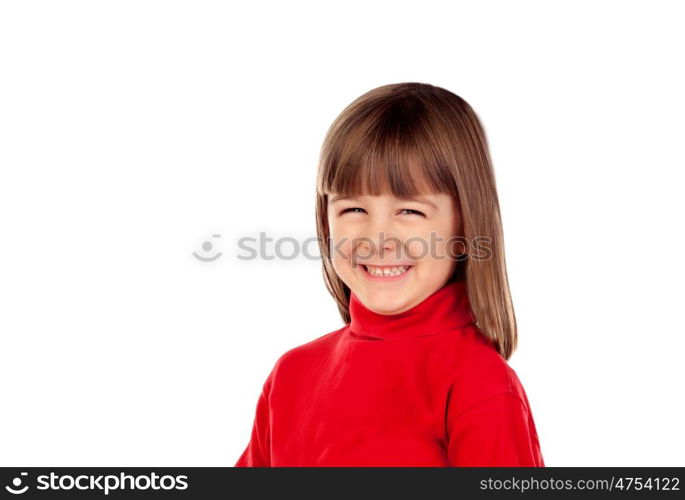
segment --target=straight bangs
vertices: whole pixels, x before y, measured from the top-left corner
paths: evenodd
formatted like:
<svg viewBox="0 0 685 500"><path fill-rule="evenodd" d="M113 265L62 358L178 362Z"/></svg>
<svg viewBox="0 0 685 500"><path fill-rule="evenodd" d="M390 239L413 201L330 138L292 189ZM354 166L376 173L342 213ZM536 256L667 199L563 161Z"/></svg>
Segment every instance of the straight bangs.
<svg viewBox="0 0 685 500"><path fill-rule="evenodd" d="M434 138L443 135L430 120L425 104L413 96L398 96L382 103L365 103L368 109L351 111L344 122L337 121L332 125L320 157L320 167L317 185L318 195L325 196L335 193L348 196L381 195L393 195L401 199L426 194L445 193L458 197L457 186L441 147Z"/></svg>

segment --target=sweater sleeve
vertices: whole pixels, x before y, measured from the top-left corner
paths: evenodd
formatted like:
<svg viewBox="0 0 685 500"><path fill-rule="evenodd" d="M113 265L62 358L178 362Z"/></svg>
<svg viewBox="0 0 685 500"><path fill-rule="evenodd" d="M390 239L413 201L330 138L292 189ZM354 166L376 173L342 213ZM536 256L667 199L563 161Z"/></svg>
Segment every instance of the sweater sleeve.
<svg viewBox="0 0 685 500"><path fill-rule="evenodd" d="M233 467L270 467L271 462L270 449L270 424L269 426L270 414L269 402L267 396L266 387L263 387L256 406L256 410L249 442L241 455Z"/></svg>
<svg viewBox="0 0 685 500"><path fill-rule="evenodd" d="M473 467L545 467L540 450L538 438L532 416L525 400L513 392L504 392L488 398L464 410L457 413L454 407L448 407L447 422L448 440L447 449L450 466Z"/></svg>

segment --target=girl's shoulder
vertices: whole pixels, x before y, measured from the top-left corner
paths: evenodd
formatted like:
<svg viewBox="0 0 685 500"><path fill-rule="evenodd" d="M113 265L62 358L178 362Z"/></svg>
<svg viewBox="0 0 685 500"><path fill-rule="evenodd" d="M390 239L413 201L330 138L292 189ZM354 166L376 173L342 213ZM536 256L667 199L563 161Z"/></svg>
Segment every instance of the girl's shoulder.
<svg viewBox="0 0 685 500"><path fill-rule="evenodd" d="M475 327L463 330L457 349L450 382L450 392L459 394L460 403L465 409L491 398L504 394L510 394L525 401L525 392L516 372L502 356L493 344Z"/></svg>
<svg viewBox="0 0 685 500"><path fill-rule="evenodd" d="M278 357L267 379L266 384L269 388L276 379L290 378L311 375L311 369L318 364L318 360L327 357L345 327L341 327L304 343L291 348L286 351Z"/></svg>
<svg viewBox="0 0 685 500"><path fill-rule="evenodd" d="M288 362L290 363L300 361L301 357L315 356L320 355L331 348L339 337L339 334L343 333L346 327L344 326L341 328L331 331L304 343L289 349L280 356L279 360L283 363Z"/></svg>

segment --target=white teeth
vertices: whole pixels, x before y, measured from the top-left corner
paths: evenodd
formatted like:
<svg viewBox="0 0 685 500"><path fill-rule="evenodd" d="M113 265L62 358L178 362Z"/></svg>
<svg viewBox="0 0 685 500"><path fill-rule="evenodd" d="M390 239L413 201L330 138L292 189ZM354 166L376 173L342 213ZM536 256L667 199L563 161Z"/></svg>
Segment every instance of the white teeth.
<svg viewBox="0 0 685 500"><path fill-rule="evenodd" d="M377 276L396 276L402 274L408 270L410 266L389 267L383 268L371 266L365 266L370 275Z"/></svg>

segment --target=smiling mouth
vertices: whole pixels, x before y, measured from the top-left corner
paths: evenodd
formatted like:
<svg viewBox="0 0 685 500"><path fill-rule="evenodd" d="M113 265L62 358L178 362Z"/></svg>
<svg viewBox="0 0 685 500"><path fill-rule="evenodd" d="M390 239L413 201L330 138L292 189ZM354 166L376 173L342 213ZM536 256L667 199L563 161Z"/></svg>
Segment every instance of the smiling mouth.
<svg viewBox="0 0 685 500"><path fill-rule="evenodd" d="M367 274L373 277L382 278L388 278L401 276L407 272L413 267L409 265L395 266L371 266L362 264L361 266Z"/></svg>

